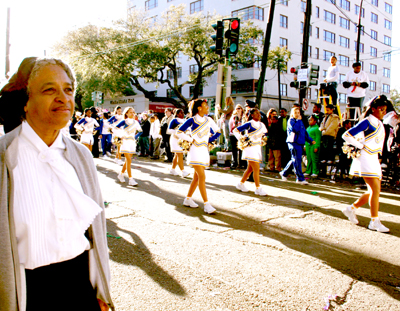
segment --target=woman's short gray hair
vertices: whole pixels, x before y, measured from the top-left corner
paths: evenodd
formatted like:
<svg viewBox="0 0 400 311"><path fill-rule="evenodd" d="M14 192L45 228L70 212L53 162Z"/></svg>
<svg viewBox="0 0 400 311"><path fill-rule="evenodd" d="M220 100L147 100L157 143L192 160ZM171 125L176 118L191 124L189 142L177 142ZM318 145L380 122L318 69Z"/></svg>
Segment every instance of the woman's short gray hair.
<svg viewBox="0 0 400 311"><path fill-rule="evenodd" d="M60 59L52 58L44 58L40 59L37 59L35 63L29 76L28 82L27 85L27 90L28 96L30 93L30 85L33 80L38 74L41 69L49 65L55 65L59 66L64 70L71 81L73 89L75 92L76 84L75 86L76 82L75 76L71 68L65 62Z"/></svg>

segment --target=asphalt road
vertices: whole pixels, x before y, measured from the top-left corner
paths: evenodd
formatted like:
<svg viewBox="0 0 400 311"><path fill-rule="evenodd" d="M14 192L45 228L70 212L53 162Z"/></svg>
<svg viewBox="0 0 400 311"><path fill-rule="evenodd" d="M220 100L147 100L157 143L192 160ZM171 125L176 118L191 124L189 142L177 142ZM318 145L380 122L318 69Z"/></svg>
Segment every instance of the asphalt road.
<svg viewBox="0 0 400 311"><path fill-rule="evenodd" d="M262 175L262 181L268 197L254 196L254 184L246 185L252 192L242 193L235 189L242 172L218 169L206 170L208 199L217 210L216 215L207 215L202 211L203 204L198 189L193 198L201 206L197 209L185 208L182 204L192 177L184 178L168 175L167 163L138 158L132 162L133 176L139 184L136 188L119 182L116 177L121 167L109 160L95 159L104 199L110 203L106 210L112 277L112 296L118 310L325 310L400 310L400 194L382 193L380 219L391 231L390 235L367 230L369 219L369 207L365 206L358 211L359 225L353 225L342 215L341 210L354 201L361 191L331 183L303 185L296 184L292 178L285 182L272 175Z"/></svg>

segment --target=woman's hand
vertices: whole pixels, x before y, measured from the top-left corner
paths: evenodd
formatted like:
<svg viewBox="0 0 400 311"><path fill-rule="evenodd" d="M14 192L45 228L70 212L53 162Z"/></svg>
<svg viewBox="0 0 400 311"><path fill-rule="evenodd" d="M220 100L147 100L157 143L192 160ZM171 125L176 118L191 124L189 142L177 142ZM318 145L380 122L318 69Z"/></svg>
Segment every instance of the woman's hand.
<svg viewBox="0 0 400 311"><path fill-rule="evenodd" d="M101 311L108 311L109 309L108 305L106 303L99 299L97 299L100 307Z"/></svg>

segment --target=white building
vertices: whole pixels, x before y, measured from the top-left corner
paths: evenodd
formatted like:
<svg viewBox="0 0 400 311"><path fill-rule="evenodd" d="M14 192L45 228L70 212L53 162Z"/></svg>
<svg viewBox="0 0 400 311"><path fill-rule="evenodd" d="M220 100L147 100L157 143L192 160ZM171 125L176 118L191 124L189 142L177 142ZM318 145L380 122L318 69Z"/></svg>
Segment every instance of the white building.
<svg viewBox="0 0 400 311"><path fill-rule="evenodd" d="M340 70L340 82L344 81L346 73L351 70L356 57L357 27L361 0L313 0L309 46L309 61L320 66L320 82L322 82L328 68L330 56L335 55L338 59L338 63ZM368 74L371 82L366 95L366 100L382 93L389 95L390 89L392 21L393 0L369 0L363 2L361 23L364 27L364 32L361 37L360 60L363 66L363 70ZM269 12L269 0L222 0L218 1L204 0L128 0L128 10L145 10L150 18L155 18L172 5L186 4L188 13L202 12L207 13L216 12L224 16L240 16L242 21L250 19L265 31ZM270 48L278 46L286 46L293 54L287 68L300 66L303 34L304 13L306 6L306 2L301 0L278 0L275 9ZM232 85L232 95L237 103L243 103L245 99L255 99L257 83L260 72L260 68L245 68L231 71L239 80ZM263 99L261 109L266 110L272 107L278 108L278 84L277 72L267 69ZM282 96L282 107L289 109L298 98L298 93L296 89L290 88L289 84L293 79L293 74L287 73L281 75L280 91ZM203 97L215 98L216 73L203 90ZM339 84L338 91L338 97L343 111L346 101L346 90ZM182 81L189 72L194 62L182 60ZM167 87L163 85L157 89L158 95L163 96L167 95ZM314 86L311 90L310 96L314 103L317 99L317 90ZM182 91L185 97L190 98L190 86L185 86ZM155 89L155 85L148 85L149 90Z"/></svg>

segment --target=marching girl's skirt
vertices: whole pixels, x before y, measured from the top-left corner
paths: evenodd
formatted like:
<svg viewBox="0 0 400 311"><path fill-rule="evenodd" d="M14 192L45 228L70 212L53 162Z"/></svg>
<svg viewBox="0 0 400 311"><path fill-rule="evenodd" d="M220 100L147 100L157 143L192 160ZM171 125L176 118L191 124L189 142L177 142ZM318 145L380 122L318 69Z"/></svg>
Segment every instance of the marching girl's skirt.
<svg viewBox="0 0 400 311"><path fill-rule="evenodd" d="M208 145L206 142L200 143L198 143L194 140L189 150L187 160L188 165L197 165L201 166L208 167L210 163L210 159Z"/></svg>
<svg viewBox="0 0 400 311"><path fill-rule="evenodd" d="M88 145L93 145L94 141L94 137L93 137L92 133L84 133L86 132L82 133L81 137L80 142Z"/></svg>
<svg viewBox="0 0 400 311"><path fill-rule="evenodd" d="M257 162L261 163L262 161L261 145L257 144L259 145L253 145L245 148L242 153L242 159L245 160L250 161Z"/></svg>
<svg viewBox="0 0 400 311"><path fill-rule="evenodd" d="M183 152L182 148L178 145L178 142L179 138L174 135L176 134L172 134L170 137L170 148L172 153L183 153Z"/></svg>
<svg viewBox="0 0 400 311"><path fill-rule="evenodd" d="M120 150L121 153L132 154L136 154L136 141L134 137L125 137L127 138L123 138L122 143Z"/></svg>
<svg viewBox="0 0 400 311"><path fill-rule="evenodd" d="M378 154L374 154L372 155L368 153L364 150L361 150L361 154L360 157L353 159L350 170L349 174L351 175L363 177L377 178L382 179L382 172L381 167L379 161Z"/></svg>

